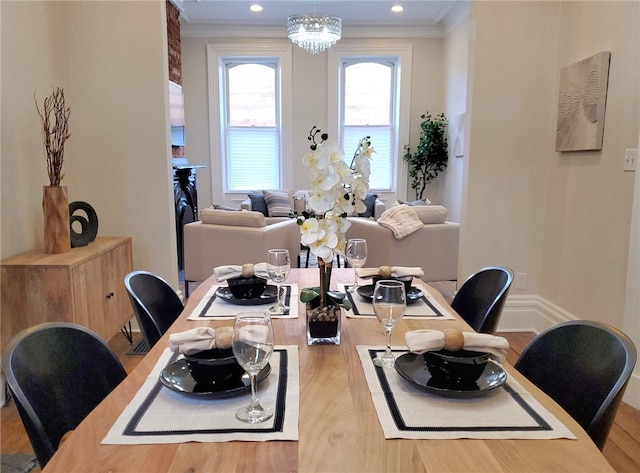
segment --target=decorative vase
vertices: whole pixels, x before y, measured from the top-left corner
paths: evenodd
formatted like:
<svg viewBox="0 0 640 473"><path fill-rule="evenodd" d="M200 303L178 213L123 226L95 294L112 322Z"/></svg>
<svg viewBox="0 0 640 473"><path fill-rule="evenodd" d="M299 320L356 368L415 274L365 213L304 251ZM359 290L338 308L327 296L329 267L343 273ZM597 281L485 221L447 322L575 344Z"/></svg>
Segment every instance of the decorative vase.
<svg viewBox="0 0 640 473"><path fill-rule="evenodd" d="M320 275L319 297L306 304L307 345L311 345L332 344L339 345L341 336L341 309L339 306L332 304L326 294L329 289L331 278L332 262L326 262L322 259L318 257L318 263Z"/></svg>
<svg viewBox="0 0 640 473"><path fill-rule="evenodd" d="M44 252L48 254L54 254L63 253L69 251L71 247L70 238L70 229L69 206L66 186L43 186L43 193L44 238Z"/></svg>

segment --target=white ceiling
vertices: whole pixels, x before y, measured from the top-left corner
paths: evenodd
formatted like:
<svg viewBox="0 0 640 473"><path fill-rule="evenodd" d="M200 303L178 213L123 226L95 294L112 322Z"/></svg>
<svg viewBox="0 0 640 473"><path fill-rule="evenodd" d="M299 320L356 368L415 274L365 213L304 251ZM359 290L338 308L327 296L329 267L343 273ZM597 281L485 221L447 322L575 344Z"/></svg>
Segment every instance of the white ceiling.
<svg viewBox="0 0 640 473"><path fill-rule="evenodd" d="M343 24L343 36L349 36L349 32L365 28L379 27L383 30L409 28L413 29L420 28L443 32L466 11L470 0L399 0L395 1L383 0L318 0L314 1L300 0L256 0L252 1L236 0L172 0L181 12L182 23L188 30L190 26L199 27L206 25L217 25L228 31L230 25L255 27L269 29L280 28L285 31L287 17L292 14L313 12L324 13L341 17ZM391 6L396 4L404 5L404 13L391 13ZM259 13L252 13L248 8L255 3L262 5L263 11Z"/></svg>

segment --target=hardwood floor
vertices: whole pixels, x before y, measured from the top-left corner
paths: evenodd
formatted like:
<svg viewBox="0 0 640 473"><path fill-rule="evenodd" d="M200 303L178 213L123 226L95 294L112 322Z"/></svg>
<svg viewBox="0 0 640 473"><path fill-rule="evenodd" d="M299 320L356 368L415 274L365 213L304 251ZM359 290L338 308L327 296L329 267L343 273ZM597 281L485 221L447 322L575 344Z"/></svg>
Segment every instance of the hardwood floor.
<svg viewBox="0 0 640 473"><path fill-rule="evenodd" d="M640 412L623 403L619 410L613 427L603 453L607 460L618 473L640 473ZM29 442L14 404L12 401L8 406L1 408L0 440L0 452L4 454L19 453L33 454L33 450ZM138 355L127 355L130 345L123 335L118 334L110 340L109 344L121 360L127 372L132 371L144 356ZM509 363L515 363L519 355L535 334L528 332L523 333L499 333L510 341L510 350L507 358ZM32 472L39 472L40 470L37 466ZM135 334L136 341L140 334Z"/></svg>

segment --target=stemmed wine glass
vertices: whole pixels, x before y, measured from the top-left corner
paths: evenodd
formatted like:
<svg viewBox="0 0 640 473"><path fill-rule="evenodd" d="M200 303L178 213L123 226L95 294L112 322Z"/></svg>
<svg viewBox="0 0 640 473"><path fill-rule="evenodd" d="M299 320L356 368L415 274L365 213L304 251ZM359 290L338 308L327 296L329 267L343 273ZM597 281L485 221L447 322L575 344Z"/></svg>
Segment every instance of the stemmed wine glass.
<svg viewBox="0 0 640 473"><path fill-rule="evenodd" d="M345 253L347 262L351 267L355 269L364 267L367 257L367 243L365 239L349 239L347 243ZM355 273L354 283L348 292L356 293L358 286L358 277Z"/></svg>
<svg viewBox="0 0 640 473"><path fill-rule="evenodd" d="M280 291L281 289L281 285L287 278L290 271L290 257L287 249L268 249L267 264L267 271L270 278L276 284L277 290L277 300L276 304L268 309L271 314L286 314L289 308L282 303Z"/></svg>
<svg viewBox="0 0 640 473"><path fill-rule="evenodd" d="M251 401L248 406L240 408L236 413L236 418L241 421L253 424L263 422L273 417L273 409L261 406L256 394L256 376L268 363L274 349L274 337L270 314L266 312L242 312L235 315L232 349L237 362L249 374L251 385Z"/></svg>
<svg viewBox="0 0 640 473"><path fill-rule="evenodd" d="M387 368L394 367L395 359L391 351L391 335L393 327L398 323L405 313L406 305L406 301L405 286L403 282L391 280L381 280L376 283L373 295L373 307L376 317L385 328L387 336L387 340L386 351L382 356L378 355L373 361L376 366Z"/></svg>

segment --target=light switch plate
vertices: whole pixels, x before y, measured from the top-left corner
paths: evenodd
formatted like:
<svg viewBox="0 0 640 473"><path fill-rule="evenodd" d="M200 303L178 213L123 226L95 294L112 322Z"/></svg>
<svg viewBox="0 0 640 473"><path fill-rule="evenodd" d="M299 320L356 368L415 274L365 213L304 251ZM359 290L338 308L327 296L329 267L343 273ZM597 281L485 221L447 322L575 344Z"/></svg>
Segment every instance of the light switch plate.
<svg viewBox="0 0 640 473"><path fill-rule="evenodd" d="M625 155L623 169L625 171L635 171L636 169L638 158L638 149L625 149Z"/></svg>

